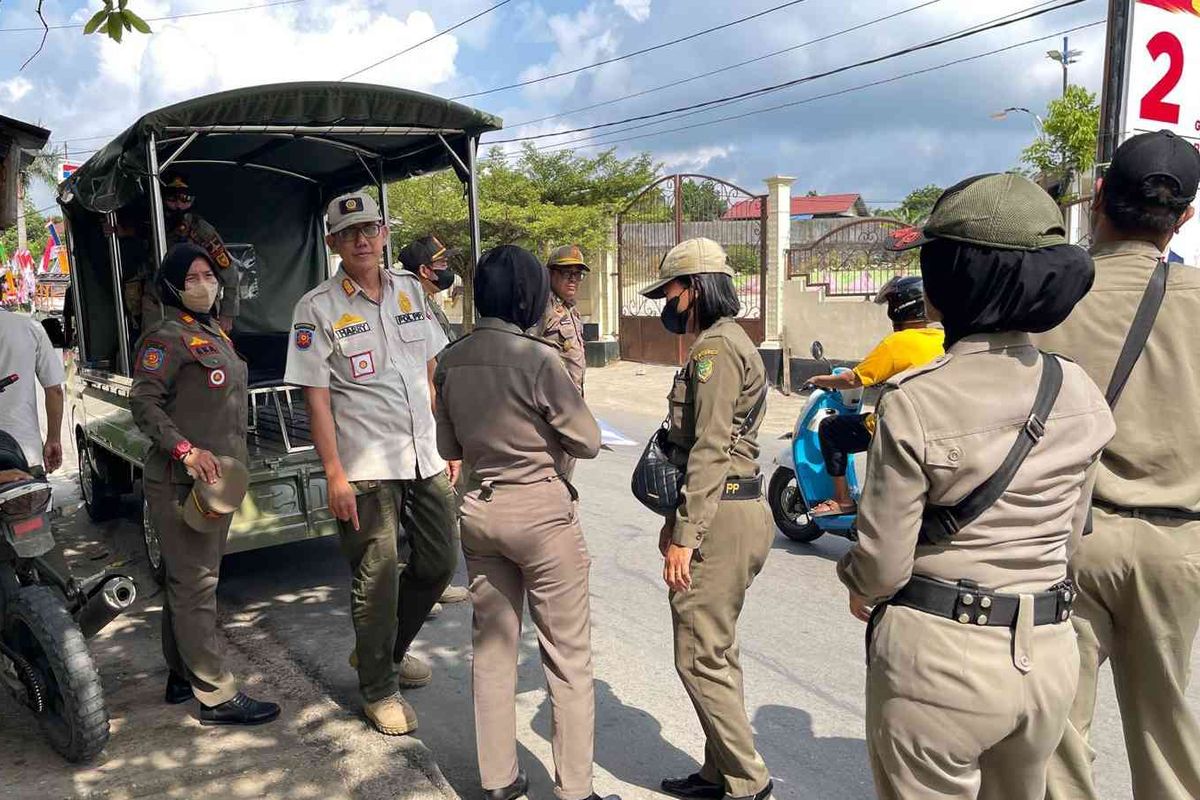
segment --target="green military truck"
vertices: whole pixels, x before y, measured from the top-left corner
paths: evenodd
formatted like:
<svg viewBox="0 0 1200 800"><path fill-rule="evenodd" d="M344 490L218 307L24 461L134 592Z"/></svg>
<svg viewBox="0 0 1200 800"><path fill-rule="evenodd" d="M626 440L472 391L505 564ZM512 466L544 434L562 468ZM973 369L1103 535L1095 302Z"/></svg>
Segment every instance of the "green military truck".
<svg viewBox="0 0 1200 800"><path fill-rule="evenodd" d="M475 165L479 135L500 128L498 118L441 98L395 88L360 84L314 82L281 84L229 91L190 100L146 114L95 154L61 185L58 200L65 218L73 278L66 311L66 345L73 349L68 374L68 419L79 453L79 478L86 510L95 520L119 514L123 494L138 493L140 474L150 443L134 423L128 404L133 375L131 363L141 322L137 280L160 261L167 247L161 181L164 174L184 176L195 196L194 209L220 232L240 272L240 309L231 337L249 367L250 395L248 427L251 487L231 527L227 552L237 552L335 533L322 466L312 443L302 391L283 382L293 306L300 297L330 274L329 254L324 243L323 210L330 197L367 185L378 188L384 217L389 219L385 183L450 167L465 185L476 259L479 246ZM161 553L143 504L142 523L149 564L161 578Z"/></svg>

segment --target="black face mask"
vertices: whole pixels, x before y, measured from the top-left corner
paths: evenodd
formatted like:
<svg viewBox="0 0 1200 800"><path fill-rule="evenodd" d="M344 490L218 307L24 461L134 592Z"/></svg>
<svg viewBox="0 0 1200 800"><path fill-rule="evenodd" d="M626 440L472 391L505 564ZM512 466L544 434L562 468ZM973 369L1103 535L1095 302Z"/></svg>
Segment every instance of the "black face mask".
<svg viewBox="0 0 1200 800"><path fill-rule="evenodd" d="M663 325L670 332L679 335L687 333L690 310L681 312L678 308L680 296L676 296L668 301L662 309L660 316Z"/></svg>
<svg viewBox="0 0 1200 800"><path fill-rule="evenodd" d="M435 286L438 292L444 291L452 286L454 282L454 273L450 268L439 270L431 270L434 276L432 282Z"/></svg>

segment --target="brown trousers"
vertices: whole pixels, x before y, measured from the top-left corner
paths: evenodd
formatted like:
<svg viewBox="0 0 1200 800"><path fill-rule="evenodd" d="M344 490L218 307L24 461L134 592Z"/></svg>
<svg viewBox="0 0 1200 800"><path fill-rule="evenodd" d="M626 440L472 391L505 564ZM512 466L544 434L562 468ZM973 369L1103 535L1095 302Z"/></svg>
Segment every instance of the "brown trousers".
<svg viewBox="0 0 1200 800"><path fill-rule="evenodd" d="M590 559L575 508L564 482L555 481L495 487L489 500L482 499L488 491L476 489L465 494L462 507L461 535L473 604L473 685L477 747L482 786L487 790L505 787L514 781L518 773L515 700L523 605L527 597L537 635L552 708L553 732L552 747L556 773L556 795L562 800L581 800L592 794L594 715L588 571Z"/></svg>
<svg viewBox="0 0 1200 800"><path fill-rule="evenodd" d="M933 797L960 800L1041 800L1045 791L1046 764L1062 735L1077 679L1079 657L1070 623L1032 626L1033 597L1027 596L1028 624L1019 621L1015 629L971 626L905 607L887 606L878 622L871 642L866 691L868 747L879 800L910 800Z"/></svg>
<svg viewBox="0 0 1200 800"><path fill-rule="evenodd" d="M676 669L697 713L706 740L704 760L700 773L705 780L725 786L728 794L735 797L751 796L762 790L770 779L765 763L757 751L745 706L737 633L737 625L749 587L766 562L774 536L774 526L764 501L722 501L691 567L692 587L688 592L670 594Z"/></svg>
<svg viewBox="0 0 1200 800"><path fill-rule="evenodd" d="M1068 727L1050 765L1047 797L1053 800L1094 800L1098 798L1091 767L1096 755L1087 742L1094 712L1099 668L1110 660L1132 776L1133 796L1139 800L1193 800L1200 797L1200 726L1186 699L1193 644L1200 624L1200 523L1156 519L1152 521L1118 516L1095 509L1093 530L1072 559L1071 572L1078 591L1074 620L1081 656L1079 684Z"/></svg>
<svg viewBox="0 0 1200 800"><path fill-rule="evenodd" d="M182 519L182 502L187 498L192 486L144 478L143 488L152 521L159 536L166 577L162 616L162 644L164 657L169 668L190 682L195 696L205 705L214 706L233 698L238 690L238 683L224 665L217 622L217 590L221 563L228 534L229 522L217 533L202 533L187 526Z"/></svg>

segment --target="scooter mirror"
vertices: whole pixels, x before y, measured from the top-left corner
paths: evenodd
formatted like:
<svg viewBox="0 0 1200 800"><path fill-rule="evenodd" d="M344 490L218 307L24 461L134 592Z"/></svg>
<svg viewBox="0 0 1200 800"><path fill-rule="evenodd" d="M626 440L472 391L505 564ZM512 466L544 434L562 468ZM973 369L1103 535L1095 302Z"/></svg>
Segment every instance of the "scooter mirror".
<svg viewBox="0 0 1200 800"><path fill-rule="evenodd" d="M811 346L811 354L814 360L818 361L823 360L824 352L822 343L818 340L813 342Z"/></svg>

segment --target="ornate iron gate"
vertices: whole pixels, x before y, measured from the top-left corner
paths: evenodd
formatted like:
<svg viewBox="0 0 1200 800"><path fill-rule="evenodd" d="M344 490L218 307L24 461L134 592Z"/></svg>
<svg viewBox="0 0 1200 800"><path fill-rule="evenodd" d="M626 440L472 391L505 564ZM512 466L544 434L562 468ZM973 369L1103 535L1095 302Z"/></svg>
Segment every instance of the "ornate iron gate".
<svg viewBox="0 0 1200 800"><path fill-rule="evenodd" d="M664 177L647 187L618 214L618 258L621 358L638 362L682 365L694 336L678 336L668 333L659 322L662 300L648 300L639 293L657 280L658 268L664 256L676 244L689 238L706 237L722 244L735 271L735 284L741 304L739 321L756 344L762 343L766 329L764 320L766 255L765 244L766 199L722 180L703 175L679 174Z"/></svg>
<svg viewBox="0 0 1200 800"><path fill-rule="evenodd" d="M822 286L828 296L873 296L893 277L920 274L919 251L890 252L885 247L893 230L908 226L904 222L890 218L878 217L851 221L827 231L810 242L797 242L793 227L793 245L787 252L787 278L803 278L809 287Z"/></svg>

